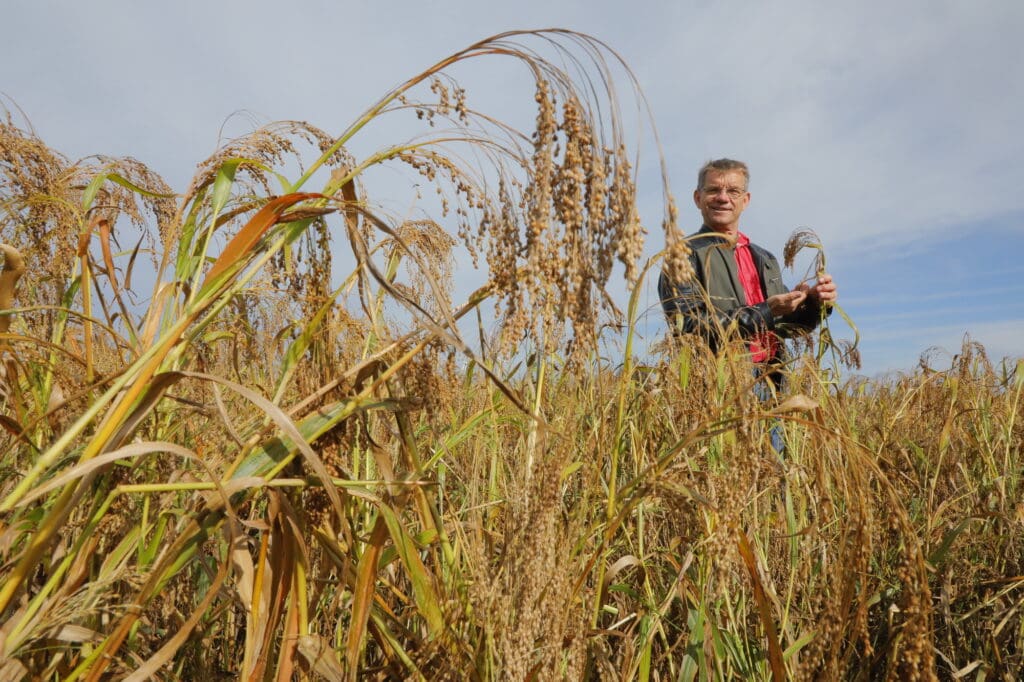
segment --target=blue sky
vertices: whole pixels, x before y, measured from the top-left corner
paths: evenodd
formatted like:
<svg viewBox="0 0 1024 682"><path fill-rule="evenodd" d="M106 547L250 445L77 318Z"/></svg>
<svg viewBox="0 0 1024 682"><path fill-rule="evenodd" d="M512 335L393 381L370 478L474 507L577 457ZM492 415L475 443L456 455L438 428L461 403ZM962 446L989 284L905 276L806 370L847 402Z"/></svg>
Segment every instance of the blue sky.
<svg viewBox="0 0 1024 682"><path fill-rule="evenodd" d="M777 254L793 229L810 226L822 237L843 307L860 328L865 373L911 368L929 347L948 360L968 332L996 357L1024 355L1024 138L1019 129L1024 117L1024 2L919 0L897 2L582 2L293 2L28 2L17 0L5 6L5 39L0 45L0 91L20 107L43 139L72 159L96 153L139 158L183 191L197 164L215 151L220 134L239 134L261 123L285 119L306 120L330 132L339 132L387 89L458 49L505 30L562 27L589 33L617 50L635 72L653 113L685 231L696 231L700 218L689 200L698 166L707 159L730 155L751 165L753 198L741 228ZM490 63L465 71L470 98L530 114L533 92L513 93L504 65ZM657 151L649 134L641 134L641 215L649 229L648 256L661 249ZM663 328L654 287L647 285L643 334L653 340ZM397 140L382 138L364 140L368 150ZM626 291L616 284L612 295L625 307ZM836 336L850 336L841 323L834 323Z"/></svg>

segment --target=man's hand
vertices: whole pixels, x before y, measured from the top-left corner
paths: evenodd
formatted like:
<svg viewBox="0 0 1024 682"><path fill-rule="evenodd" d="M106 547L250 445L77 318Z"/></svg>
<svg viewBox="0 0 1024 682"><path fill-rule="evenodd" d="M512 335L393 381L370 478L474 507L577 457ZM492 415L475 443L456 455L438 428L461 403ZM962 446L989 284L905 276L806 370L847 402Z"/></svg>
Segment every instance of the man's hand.
<svg viewBox="0 0 1024 682"><path fill-rule="evenodd" d="M809 287L804 283L788 293L771 296L766 301L769 307L771 314L775 317L782 317L794 313L807 298Z"/></svg>
<svg viewBox="0 0 1024 682"><path fill-rule="evenodd" d="M809 297L816 300L821 303L826 304L832 303L837 299L838 295L837 287L832 278L828 273L822 273L813 287L806 285L802 285Z"/></svg>
<svg viewBox="0 0 1024 682"><path fill-rule="evenodd" d="M836 285L830 275L822 272L813 286L807 283L801 283L788 293L769 297L766 301L773 316L782 317L794 313L809 298L825 305L832 303L839 297Z"/></svg>

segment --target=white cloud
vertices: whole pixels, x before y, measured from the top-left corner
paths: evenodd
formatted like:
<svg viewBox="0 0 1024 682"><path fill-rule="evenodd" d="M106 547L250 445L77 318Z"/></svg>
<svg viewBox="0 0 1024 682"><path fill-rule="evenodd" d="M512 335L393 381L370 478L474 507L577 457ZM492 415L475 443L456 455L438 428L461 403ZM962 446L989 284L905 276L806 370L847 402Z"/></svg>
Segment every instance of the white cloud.
<svg viewBox="0 0 1024 682"><path fill-rule="evenodd" d="M884 368L909 368L915 365L922 355L927 355L933 368L940 369L956 354L960 353L965 341L980 343L991 361L998 362L1005 358L1014 361L1024 358L1021 341L1024 336L1024 319L1008 320L967 326L960 324L938 325L918 325L911 328L895 328L862 344L862 353L868 366L868 373L874 373ZM886 357L890 362L882 365L877 364L878 356Z"/></svg>
<svg viewBox="0 0 1024 682"><path fill-rule="evenodd" d="M873 236L894 233L901 240L1024 207L1024 198L1013 192L1024 143L1015 131L1024 114L1024 80L1012 76L1020 54L1014 34L1024 18L1020 3L990 4L984 13L963 3L892 3L836 4L782 2L743 6L721 3L685 22L676 41L666 41L651 50L670 73L651 90L674 170L688 187L697 164L710 155L736 155L752 162L754 199L748 218L769 241L780 241L797 225L814 226L830 243L846 248ZM648 70L648 78L657 79L657 67Z"/></svg>

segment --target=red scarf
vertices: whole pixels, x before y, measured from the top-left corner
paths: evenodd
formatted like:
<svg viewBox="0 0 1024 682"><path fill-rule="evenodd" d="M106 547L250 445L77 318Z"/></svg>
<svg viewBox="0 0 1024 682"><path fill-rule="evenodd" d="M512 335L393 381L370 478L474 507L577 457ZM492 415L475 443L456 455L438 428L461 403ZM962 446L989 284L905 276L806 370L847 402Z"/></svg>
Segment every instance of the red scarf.
<svg viewBox="0 0 1024 682"><path fill-rule="evenodd" d="M734 253L738 270L738 276L745 293L746 305L752 306L765 301L765 294L749 247L750 241L748 237L742 233L737 232L738 236ZM767 361L775 356L778 346L778 341L774 334L767 332L755 335L750 344L750 350L753 361L759 363Z"/></svg>

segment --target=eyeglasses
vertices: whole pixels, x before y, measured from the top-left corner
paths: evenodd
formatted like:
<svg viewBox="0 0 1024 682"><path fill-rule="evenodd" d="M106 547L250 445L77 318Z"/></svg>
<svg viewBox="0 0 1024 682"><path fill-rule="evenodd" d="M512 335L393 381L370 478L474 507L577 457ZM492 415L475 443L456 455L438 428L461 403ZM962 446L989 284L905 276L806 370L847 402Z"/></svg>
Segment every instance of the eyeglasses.
<svg viewBox="0 0 1024 682"><path fill-rule="evenodd" d="M746 193L745 189L733 187L711 186L707 186L700 189L701 194L706 197L715 197L724 190L730 199L737 200L743 197Z"/></svg>

